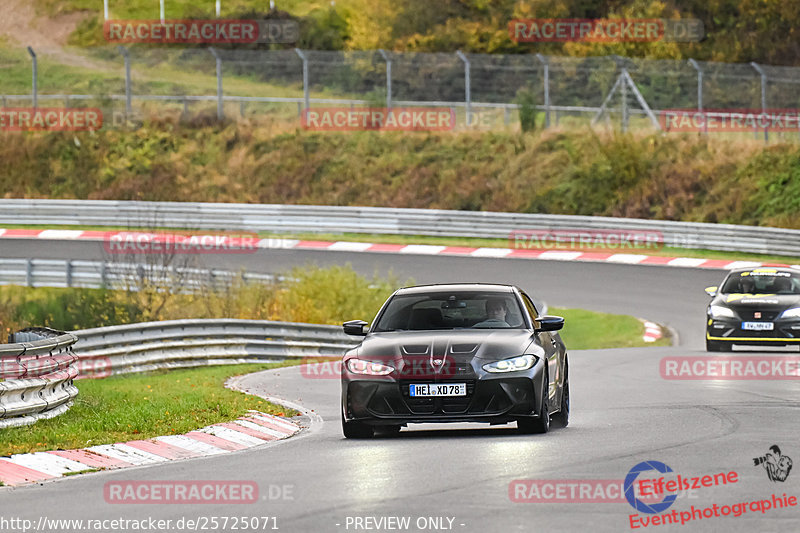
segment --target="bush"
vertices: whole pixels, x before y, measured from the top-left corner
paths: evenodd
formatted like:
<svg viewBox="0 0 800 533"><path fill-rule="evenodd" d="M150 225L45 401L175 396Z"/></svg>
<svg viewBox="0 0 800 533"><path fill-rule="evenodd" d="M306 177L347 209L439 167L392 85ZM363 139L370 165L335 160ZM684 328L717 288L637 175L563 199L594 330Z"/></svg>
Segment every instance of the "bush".
<svg viewBox="0 0 800 533"><path fill-rule="evenodd" d="M204 291L190 294L172 294L154 301L148 293L157 292L163 296L165 291L154 286L152 291L118 291L95 289L30 288L11 286L0 287L0 326L5 334L31 326L45 326L60 330L74 330L152 320L166 320L186 318L229 318L336 324L355 318L372 319L383 302L400 284L391 273L387 278L364 278L347 265L324 268L315 266L299 267L286 274L286 281L270 284L236 283L226 290L219 292Z"/></svg>

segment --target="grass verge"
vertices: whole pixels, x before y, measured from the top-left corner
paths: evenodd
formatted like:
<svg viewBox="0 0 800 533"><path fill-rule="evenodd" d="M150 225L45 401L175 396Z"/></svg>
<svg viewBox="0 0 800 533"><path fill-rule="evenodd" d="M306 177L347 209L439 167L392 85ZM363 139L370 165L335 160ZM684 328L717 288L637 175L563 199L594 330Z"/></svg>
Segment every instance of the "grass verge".
<svg viewBox="0 0 800 533"><path fill-rule="evenodd" d="M73 407L63 415L28 426L0 430L0 455L6 455L58 449L76 449L90 446L150 438L163 435L182 434L211 424L234 420L250 409L293 417L297 412L268 402L260 398L224 388L223 384L229 377L295 364L300 360L288 360L280 363L236 365L185 369L116 376L98 380L84 380L77 382L80 392Z"/></svg>
<svg viewBox="0 0 800 533"><path fill-rule="evenodd" d="M552 307L548 309L548 314L565 317L565 325L560 334L568 350L619 348L650 346L663 346L670 345L671 340L668 336L668 330L664 330L665 337L651 343L647 343L643 341L644 327L639 320L631 316L602 313L579 309L571 309Z"/></svg>

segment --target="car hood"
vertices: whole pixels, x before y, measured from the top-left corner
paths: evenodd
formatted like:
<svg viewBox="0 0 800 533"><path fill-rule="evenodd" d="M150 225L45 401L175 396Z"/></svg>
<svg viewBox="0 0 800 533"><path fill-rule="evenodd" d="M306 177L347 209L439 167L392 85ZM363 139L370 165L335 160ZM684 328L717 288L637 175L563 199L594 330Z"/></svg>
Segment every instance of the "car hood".
<svg viewBox="0 0 800 533"><path fill-rule="evenodd" d="M420 331L410 331L375 333L368 335L356 351L357 357L378 359L391 358L418 359L422 357L445 358L457 361L468 361L473 359L492 360L504 359L524 354L534 339L531 330L473 330ZM539 348L534 351L541 356L542 350Z"/></svg>
<svg viewBox="0 0 800 533"><path fill-rule="evenodd" d="M750 310L781 311L790 308L800 306L800 295L790 294L749 294L732 293L728 294L721 294L714 298L712 305L723 305L731 308L735 310Z"/></svg>

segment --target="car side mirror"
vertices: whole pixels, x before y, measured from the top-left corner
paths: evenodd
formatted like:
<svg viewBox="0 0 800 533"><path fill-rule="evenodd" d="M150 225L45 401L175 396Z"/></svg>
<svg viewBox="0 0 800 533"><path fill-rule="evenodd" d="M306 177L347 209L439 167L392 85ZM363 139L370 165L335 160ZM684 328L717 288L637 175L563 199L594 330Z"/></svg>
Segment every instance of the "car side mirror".
<svg viewBox="0 0 800 533"><path fill-rule="evenodd" d="M555 331L560 330L564 327L565 320L563 317L548 315L538 317L537 321L540 325L536 329L537 332L542 331Z"/></svg>
<svg viewBox="0 0 800 533"><path fill-rule="evenodd" d="M711 287L706 287L704 290L710 297L714 297L717 293L718 287L716 286L709 286Z"/></svg>
<svg viewBox="0 0 800 533"><path fill-rule="evenodd" d="M343 323L343 329L344 333L349 335L366 336L368 331L365 331L365 326L368 326L368 323L362 320L352 320L347 322Z"/></svg>

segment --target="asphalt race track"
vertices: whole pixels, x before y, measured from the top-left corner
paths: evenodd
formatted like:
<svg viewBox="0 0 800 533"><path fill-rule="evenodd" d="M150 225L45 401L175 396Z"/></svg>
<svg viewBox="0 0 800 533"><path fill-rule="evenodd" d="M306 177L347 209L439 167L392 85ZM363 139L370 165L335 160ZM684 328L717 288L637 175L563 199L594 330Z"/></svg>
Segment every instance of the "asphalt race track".
<svg viewBox="0 0 800 533"><path fill-rule="evenodd" d="M570 426L544 435L518 435L513 426L491 427L476 425L411 426L396 436L363 441L344 440L339 423L339 382L334 379L309 379L296 368L258 373L239 379L239 387L263 396L280 398L304 407L310 427L299 436L253 450L214 457L74 477L16 489L0 488L3 516L31 520L35 526L42 516L52 519L172 519L208 517L277 517L277 526L284 532L402 531L525 532L554 531L630 531L634 508L626 502L513 502L509 490L515 480L621 480L641 461L661 461L685 478L735 471L737 482L683 492L667 513L748 503L745 514L695 519L683 525L651 525L637 530L800 532L800 507L752 511L748 502L800 495L800 472L791 472L785 482L770 482L763 468L752 463L774 444L795 461L800 460L800 387L797 380L664 380L658 366L662 356L703 356L704 286L718 284L724 272L698 269L567 262L269 250L250 255L203 256L204 265L276 273L307 262L327 264L348 262L367 275L392 271L402 279L413 276L415 282L474 281L515 283L554 306L575 307L633 315L666 324L678 334L678 346L664 348L570 351L572 414ZM236 480L257 482L262 501L247 505L112 505L105 502L103 490L106 482L134 480ZM28 257L36 245L37 257L104 259L100 243L7 241L1 243L3 257ZM388 517L409 517L408 527L401 526ZM749 357L762 352L738 350L734 355ZM797 349L769 354L795 356ZM638 513L640 521L657 515Z"/></svg>

